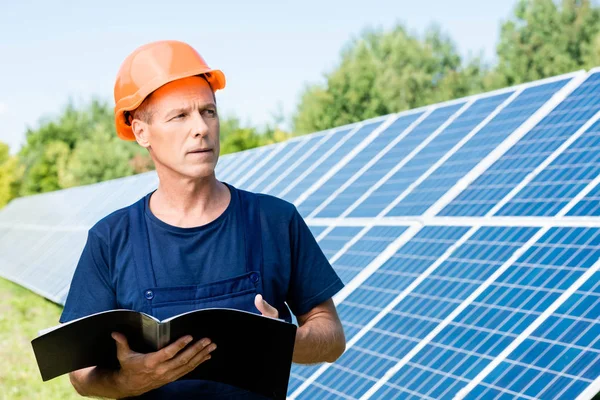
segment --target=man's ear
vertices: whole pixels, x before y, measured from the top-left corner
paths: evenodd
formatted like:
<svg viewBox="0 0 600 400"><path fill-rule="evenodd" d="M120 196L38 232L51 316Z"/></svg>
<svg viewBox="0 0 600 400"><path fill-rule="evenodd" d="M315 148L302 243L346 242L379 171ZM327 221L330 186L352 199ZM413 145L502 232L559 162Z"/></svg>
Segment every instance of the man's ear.
<svg viewBox="0 0 600 400"><path fill-rule="evenodd" d="M132 119L131 123L131 127L137 141L139 145L143 147L148 149L150 146L148 135L148 124L138 119Z"/></svg>

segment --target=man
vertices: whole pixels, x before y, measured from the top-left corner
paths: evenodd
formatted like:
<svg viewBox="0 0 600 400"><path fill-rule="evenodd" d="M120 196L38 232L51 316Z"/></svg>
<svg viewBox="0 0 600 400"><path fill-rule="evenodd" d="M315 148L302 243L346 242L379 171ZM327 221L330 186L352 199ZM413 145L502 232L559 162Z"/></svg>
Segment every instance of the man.
<svg viewBox="0 0 600 400"><path fill-rule="evenodd" d="M210 69L200 55L187 44L175 41L161 41L142 46L127 57L119 72L115 86L115 113L117 133L123 140L134 140L148 150L155 164L159 182L158 188L135 203L106 216L89 230L87 242L76 269L61 320L63 322L108 309L125 308L146 312L160 319L195 309L211 307L236 308L291 321L290 308L299 323L293 358L298 363L334 362L345 350L344 333L331 297L343 287L294 206L274 197L241 191L216 179L214 170L219 156L219 120L213 92L226 86L222 71ZM92 367L70 373L71 383L81 395L115 398L138 396L142 398L257 399L262 397L232 386L201 380L175 381L209 359L218 344L209 339L184 337L155 353L139 354L131 350L124 335L114 332L120 369L116 371Z"/></svg>

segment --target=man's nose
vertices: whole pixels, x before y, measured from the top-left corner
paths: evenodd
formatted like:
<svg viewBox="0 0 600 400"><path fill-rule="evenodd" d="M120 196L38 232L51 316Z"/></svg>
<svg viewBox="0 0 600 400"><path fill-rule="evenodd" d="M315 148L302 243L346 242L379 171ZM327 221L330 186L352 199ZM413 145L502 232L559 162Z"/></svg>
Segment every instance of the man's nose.
<svg viewBox="0 0 600 400"><path fill-rule="evenodd" d="M196 112L198 113L193 113L193 130L194 136L206 136L208 132L208 126L204 120L200 112Z"/></svg>

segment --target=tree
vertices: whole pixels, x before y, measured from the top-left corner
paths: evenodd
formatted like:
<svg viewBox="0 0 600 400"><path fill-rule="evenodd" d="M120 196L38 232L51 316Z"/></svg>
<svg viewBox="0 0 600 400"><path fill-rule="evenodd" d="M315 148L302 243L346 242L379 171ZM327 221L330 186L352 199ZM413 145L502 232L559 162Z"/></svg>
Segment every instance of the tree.
<svg viewBox="0 0 600 400"><path fill-rule="evenodd" d="M340 66L326 76L326 84L308 86L302 95L299 107L294 119L294 129L296 133L313 132L382 115L475 93L483 89L484 66L477 60L473 60L466 68L462 67L460 58L452 41L436 27L428 28L423 39L411 34L401 25L397 25L390 31L368 29L360 36L350 42L342 52Z"/></svg>
<svg viewBox="0 0 600 400"><path fill-rule="evenodd" d="M23 169L19 164L16 156L10 156L8 145L0 141L0 208L4 207L10 200L16 197L19 189L19 184Z"/></svg>
<svg viewBox="0 0 600 400"><path fill-rule="evenodd" d="M261 129L250 126L244 127L238 118L234 116L221 118L220 125L220 137L221 155L236 152L282 141L288 139L291 135L277 128L277 120L274 125L268 124Z"/></svg>
<svg viewBox="0 0 600 400"><path fill-rule="evenodd" d="M41 121L38 129L28 129L26 136L26 143L19 153L19 158L24 170L23 179L19 193L25 195L44 192L104 181L147 171L154 168L146 151L135 143L122 141L115 134L113 110L107 103L94 98L88 105L78 108L70 102L58 117Z"/></svg>
<svg viewBox="0 0 600 400"><path fill-rule="evenodd" d="M520 0L515 8L513 17L502 25L500 40L497 48L498 60L497 73L503 80L503 86L536 80L584 68L588 69L600 63L600 8L595 6L588 0L565 0L558 4L552 0Z"/></svg>

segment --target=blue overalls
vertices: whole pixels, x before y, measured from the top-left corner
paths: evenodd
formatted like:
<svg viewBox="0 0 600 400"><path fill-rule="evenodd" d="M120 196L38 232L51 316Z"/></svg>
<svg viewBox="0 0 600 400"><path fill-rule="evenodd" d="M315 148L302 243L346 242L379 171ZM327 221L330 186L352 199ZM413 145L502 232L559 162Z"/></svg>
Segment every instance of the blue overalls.
<svg viewBox="0 0 600 400"><path fill-rule="evenodd" d="M147 313L161 320L192 310L217 307L238 309L256 313L259 313L254 304L256 294L262 294L262 249L261 226L257 196L240 191L241 208L243 213L245 250L246 254L246 272L241 275L214 282L183 286L162 287L156 282L147 235L143 234L132 236L139 296L136 296L137 310ZM182 380L164 386L138 397L144 399L172 398L183 399L264 399L264 397L227 385L214 382ZM132 232L147 232L146 220L137 207L130 207L131 219L138 225L133 227ZM211 268L219 268L219 265L212 265Z"/></svg>

